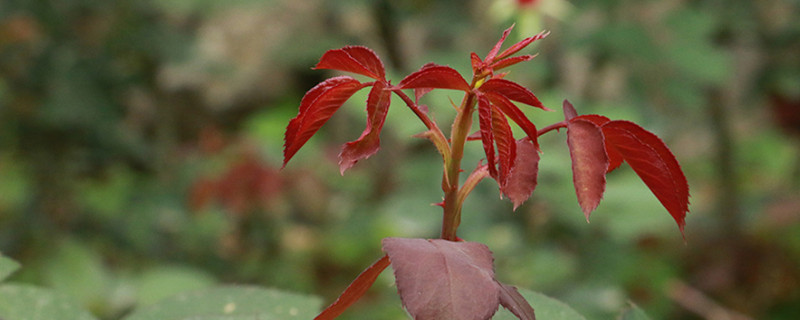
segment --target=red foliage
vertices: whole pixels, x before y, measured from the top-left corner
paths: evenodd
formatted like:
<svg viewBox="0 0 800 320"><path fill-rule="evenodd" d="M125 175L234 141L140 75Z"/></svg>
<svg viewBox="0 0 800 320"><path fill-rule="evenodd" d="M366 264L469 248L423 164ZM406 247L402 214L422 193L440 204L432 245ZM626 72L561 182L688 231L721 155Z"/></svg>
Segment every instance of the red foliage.
<svg viewBox="0 0 800 320"><path fill-rule="evenodd" d="M241 159L234 163L218 178L201 180L195 183L191 191L190 202L190 207L195 210L199 210L212 201L216 201L222 204L231 213L240 215L246 214L254 208L263 207L266 201L279 194L282 190L283 182L276 169L266 164L253 154L243 154Z"/></svg>
<svg viewBox="0 0 800 320"><path fill-rule="evenodd" d="M533 310L515 288L495 281L492 254L484 244L458 241L456 230L460 221L460 209L465 198L484 177L492 177L498 184L501 194L509 198L515 209L530 197L537 185L539 154L538 136L554 129L566 128L576 194L587 220L602 198L605 189L607 173L627 162L675 219L682 232L688 207L688 185L677 161L665 144L655 135L628 121L612 120L600 115L579 115L568 101L564 101L565 120L539 130L514 102L548 110L530 89L504 78L505 74L494 74L498 70L532 59L534 55L513 56L535 41L549 35L544 32L525 39L501 51L502 46L513 27L504 31L501 38L482 60L475 52L470 54L473 76L469 82L453 68L430 63L404 78L394 87L385 77L384 65L373 51L364 47L352 46L326 51L315 68L340 70L368 77L375 81L363 83L349 76L340 76L328 79L309 90L300 102L298 115L290 121L285 133L284 166L356 90L371 86L366 103L367 116L366 127L359 138L344 145L339 156L341 173L380 149L380 134L388 112L392 94L396 94L423 123L428 130L416 136L430 139L444 159L443 189L446 199L439 204L444 210L442 240L385 238L382 249L388 254L359 275L337 300L320 314L316 319L333 319L362 296L384 269L391 264L395 272L397 286L404 306L415 319L489 319L501 304L521 319L535 319ZM450 89L465 92L449 140L427 113L427 107L418 104L420 98L433 89ZM481 140L487 163L479 165L462 186L458 184L464 141ZM522 128L526 136L521 139L514 138L509 119ZM477 108L479 131L469 136L474 108ZM414 89L415 100L404 94L403 89ZM205 194L214 188L202 183L200 189Z"/></svg>
<svg viewBox="0 0 800 320"><path fill-rule="evenodd" d="M677 160L663 141L654 134L631 122L622 120L613 120L597 115L584 115L578 116L571 104L564 100L564 112L567 118L568 142L573 163L573 175L579 202L587 218L599 201L605 188L605 173L609 172L620 165L623 161L627 162L663 205L674 219L683 233L689 201L689 190L687 181ZM603 152L597 148L602 145Z"/></svg>
<svg viewBox="0 0 800 320"><path fill-rule="evenodd" d="M344 312L348 307L354 303L369 289L380 274L385 268L389 266L390 261L388 256L385 255L374 263L359 275L345 290L336 301L319 314L314 320L325 320L334 319Z"/></svg>
<svg viewBox="0 0 800 320"><path fill-rule="evenodd" d="M283 167L294 155L319 129L341 106L351 95L364 87L359 81L347 76L341 76L326 80L316 86L307 92L301 101L298 115L289 122L285 136Z"/></svg>

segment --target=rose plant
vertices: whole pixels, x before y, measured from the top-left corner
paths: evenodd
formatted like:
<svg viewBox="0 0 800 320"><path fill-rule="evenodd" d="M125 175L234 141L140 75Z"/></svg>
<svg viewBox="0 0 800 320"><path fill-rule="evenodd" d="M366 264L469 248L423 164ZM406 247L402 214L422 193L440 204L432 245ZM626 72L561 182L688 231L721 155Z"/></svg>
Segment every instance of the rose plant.
<svg viewBox="0 0 800 320"><path fill-rule="evenodd" d="M472 75L469 81L451 67L429 62L394 85L387 79L383 63L371 49L360 46L349 46L325 52L314 69L333 69L368 77L372 81L362 82L351 76L336 76L323 81L308 91L301 100L297 116L290 121L285 132L283 167L355 92L369 88L366 104L367 119L366 128L358 139L345 143L339 155L339 167L342 174L358 162L375 154L380 149L380 136L394 93L424 125L425 130L416 136L429 140L441 155L443 162L441 185L444 198L439 204L443 211L440 239L385 238L381 243L385 255L361 273L335 302L321 312L315 319L334 319L362 296L385 268L392 265L402 305L414 319L489 319L501 305L521 319L535 319L534 310L515 287L501 283L495 279L492 253L486 245L465 241L457 236L464 201L481 179L490 178L497 182L500 193L511 201L515 209L530 197L536 187L540 149L538 138L544 134L564 129L572 163L573 180L578 202L587 220L602 198L606 183L606 175L625 162L634 170L674 219L682 234L688 209L689 190L686 179L677 160L661 139L634 123L594 114L579 115L569 101L563 101L564 120L538 129L516 103L549 111L530 89L507 79L501 70L532 59L535 55L517 53L532 43L548 36L544 32L525 39L501 51L503 43L514 26L504 31L500 39L483 59L474 52L470 54ZM463 96L448 136L429 115L427 107L418 103L424 95L434 89L463 91ZM486 157L461 181L464 149L468 141L480 141ZM510 122L520 127L526 136L514 137ZM471 134L475 117L479 128ZM413 89L413 100L406 92Z"/></svg>

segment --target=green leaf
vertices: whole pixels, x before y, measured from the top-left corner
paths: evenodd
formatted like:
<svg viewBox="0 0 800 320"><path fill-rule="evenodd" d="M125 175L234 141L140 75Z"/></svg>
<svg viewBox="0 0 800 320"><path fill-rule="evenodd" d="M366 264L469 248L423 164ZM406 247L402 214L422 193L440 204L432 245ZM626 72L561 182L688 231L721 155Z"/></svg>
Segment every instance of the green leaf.
<svg viewBox="0 0 800 320"><path fill-rule="evenodd" d="M620 320L650 320L651 318L647 315L645 313L640 307L632 302L628 301L628 307L626 307L618 318Z"/></svg>
<svg viewBox="0 0 800 320"><path fill-rule="evenodd" d="M84 306L103 307L108 296L110 280L110 276L99 254L84 244L73 240L68 240L56 248L43 269L46 286L73 298Z"/></svg>
<svg viewBox="0 0 800 320"><path fill-rule="evenodd" d="M16 271L21 266L17 262L0 254L0 281L2 281Z"/></svg>
<svg viewBox="0 0 800 320"><path fill-rule="evenodd" d="M144 273L141 277L138 283L138 305L143 306L150 305L156 303L165 298L167 298L179 293L205 289L211 287L215 284L213 277L198 270L184 267L172 266L160 266Z"/></svg>
<svg viewBox="0 0 800 320"><path fill-rule="evenodd" d="M84 310L76 303L69 299L65 296L50 290L27 285L4 285L0 287L0 319L31 320L50 320L54 319L69 320L93 320L97 319L88 312Z"/></svg>
<svg viewBox="0 0 800 320"><path fill-rule="evenodd" d="M204 291L180 294L171 298L166 299L156 304L138 309L124 320L195 320L222 319L226 320L243 319L311 319L319 312L321 305L321 300L315 297L250 286L226 286Z"/></svg>
<svg viewBox="0 0 800 320"><path fill-rule="evenodd" d="M518 289L522 295L530 304L534 309L537 320L586 320L586 318L564 303L560 301L540 293L524 289ZM515 320L517 319L512 313L505 309L500 309L493 318L495 320Z"/></svg>

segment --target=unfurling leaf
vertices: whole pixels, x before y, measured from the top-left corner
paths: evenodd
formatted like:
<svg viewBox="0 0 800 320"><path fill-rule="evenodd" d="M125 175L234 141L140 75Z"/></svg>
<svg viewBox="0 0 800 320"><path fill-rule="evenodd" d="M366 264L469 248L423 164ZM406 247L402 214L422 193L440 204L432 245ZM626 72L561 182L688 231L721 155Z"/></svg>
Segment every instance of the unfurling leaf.
<svg viewBox="0 0 800 320"><path fill-rule="evenodd" d="M487 63L491 63L496 60L497 55L503 43L510 33L514 27L514 25L512 25L512 26L506 29L503 33L500 39L490 51L484 60Z"/></svg>
<svg viewBox="0 0 800 320"><path fill-rule="evenodd" d="M507 180L505 185L501 185L501 192L509 198L514 205L514 210L530 197L537 184L539 154L531 141L526 138L516 140L516 156L513 167Z"/></svg>
<svg viewBox="0 0 800 320"><path fill-rule="evenodd" d="M537 40L545 38L550 32L543 31L538 34L532 37L528 37L517 43L505 50L496 57L496 61L507 57L523 49L529 45L533 42Z"/></svg>
<svg viewBox="0 0 800 320"><path fill-rule="evenodd" d="M482 320L489 319L496 311L500 302L498 286L494 279L493 258L489 248L482 244L471 242L455 242L439 239L430 240L420 239L387 238L382 241L383 249L388 255L394 270L398 291L404 306L414 319L421 320L446 319Z"/></svg>
<svg viewBox="0 0 800 320"><path fill-rule="evenodd" d="M379 149L380 141L379 135L385 121L390 103L390 91L384 90L386 86L384 82L376 82L368 95L367 104L367 125L361 136L355 141L346 143L339 155L339 159L340 173L342 174L351 167L358 161L369 157L376 153Z"/></svg>
<svg viewBox="0 0 800 320"><path fill-rule="evenodd" d="M338 109L345 101L364 86L354 78L346 76L340 76L325 80L307 92L300 102L298 115L289 122L285 133L284 156L283 166L285 167L287 163L293 156L319 129Z"/></svg>
<svg viewBox="0 0 800 320"><path fill-rule="evenodd" d="M389 257L385 255L360 274L344 291L337 300L320 313L314 320L330 320L334 319L345 311L348 307L354 303L369 289L380 274L389 264Z"/></svg>
<svg viewBox="0 0 800 320"><path fill-rule="evenodd" d="M522 62L532 60L536 55L523 55L521 56L511 57L500 60L495 63L491 65L491 68L496 71L513 65Z"/></svg>
<svg viewBox="0 0 800 320"><path fill-rule="evenodd" d="M405 77L397 86L402 89L427 88L436 88L461 90L466 92L470 91L470 86L456 70L448 66L434 65L427 65L419 70Z"/></svg>
<svg viewBox="0 0 800 320"><path fill-rule="evenodd" d="M376 54L371 49L361 46L347 46L340 49L326 51L314 69L330 69L351 72L367 76L377 80L385 80L385 72L383 64Z"/></svg>
<svg viewBox="0 0 800 320"><path fill-rule="evenodd" d="M523 103L546 110L548 110L530 90L514 82L504 79L494 78L487 81L480 86L480 92L495 93L503 96L509 99Z"/></svg>
<svg viewBox="0 0 800 320"><path fill-rule="evenodd" d="M579 203L588 222L590 213L596 208L602 198L605 189L607 168L609 163L605 148L603 134L600 128L594 123L578 118L574 118L567 123L567 142L572 162L573 182Z"/></svg>
<svg viewBox="0 0 800 320"><path fill-rule="evenodd" d="M478 55L474 52L472 52L470 56L471 60L471 64L474 75L478 75L477 74L483 66L483 62Z"/></svg>
<svg viewBox="0 0 800 320"><path fill-rule="evenodd" d="M566 122L578 116L577 112L574 108L574 107L569 101L565 99L563 102L562 107ZM598 126L602 125L603 124L598 124Z"/></svg>
<svg viewBox="0 0 800 320"><path fill-rule="evenodd" d="M652 133L631 122L617 120L606 123L602 127L603 135L638 175L672 216L678 225L682 233L685 222L685 216L688 211L689 197L688 184L677 160L662 140Z"/></svg>

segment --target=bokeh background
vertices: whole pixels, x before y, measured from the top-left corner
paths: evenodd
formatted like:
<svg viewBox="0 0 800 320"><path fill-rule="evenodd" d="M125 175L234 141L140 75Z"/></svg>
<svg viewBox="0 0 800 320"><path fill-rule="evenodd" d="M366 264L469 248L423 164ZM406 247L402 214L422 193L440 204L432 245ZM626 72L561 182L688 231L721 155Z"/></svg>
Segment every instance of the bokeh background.
<svg viewBox="0 0 800 320"><path fill-rule="evenodd" d="M283 131L305 91L336 72L310 69L325 51L347 45L368 45L382 57L395 83L427 62L447 64L469 76L469 52L485 55L505 28L517 24L508 43L550 29L550 36L525 50L538 58L512 68L508 77L531 88L550 109L559 110L562 99L570 99L578 110L636 122L663 137L683 166L692 194L685 241L665 209L626 165L610 175L605 199L587 224L575 198L564 132L543 135L539 185L532 199L514 212L490 179L481 183L466 204L460 237L485 243L494 251L498 279L561 299L591 319L612 319L631 299L656 319L800 319L800 3L795 0L724 1L542 0L375 0L246 0L224 1L202 0L7 0L0 2L0 251L24 265L11 281L39 284L66 293L102 319L113 319L175 293L226 283L256 284L333 300L360 271L382 255L379 240L385 237L437 237L441 211L430 204L440 200L441 159L427 141L410 137L424 128L401 103L394 103L382 135L382 151L340 176L335 159L342 143L356 139L364 126L364 91L355 95L281 172ZM385 272L370 292L341 319L405 319L389 273ZM462 98L452 91L427 95L424 101L444 129L453 116L449 101ZM562 120L562 113L528 109L524 111L540 127ZM481 157L481 147L471 144L463 166L469 170Z"/></svg>

